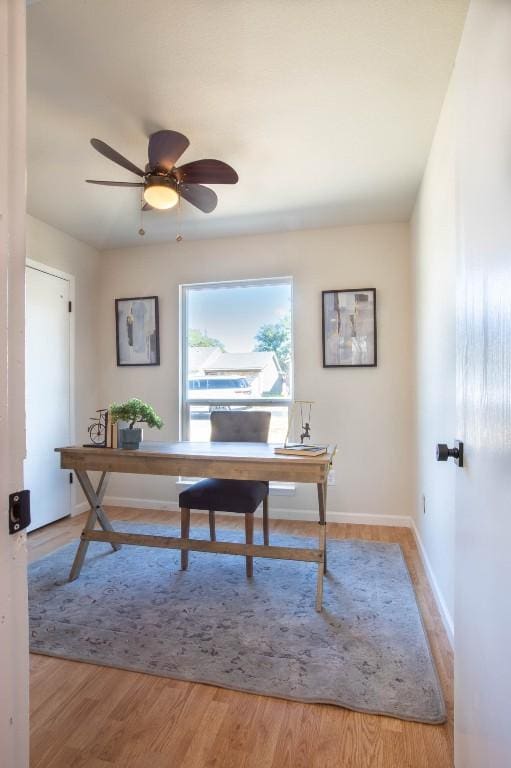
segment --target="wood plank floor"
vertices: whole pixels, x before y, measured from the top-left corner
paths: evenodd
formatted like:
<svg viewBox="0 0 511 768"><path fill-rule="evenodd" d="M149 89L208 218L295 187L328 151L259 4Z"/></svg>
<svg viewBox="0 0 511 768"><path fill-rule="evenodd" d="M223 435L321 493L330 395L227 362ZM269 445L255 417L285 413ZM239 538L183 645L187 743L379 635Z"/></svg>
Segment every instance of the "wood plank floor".
<svg viewBox="0 0 511 768"><path fill-rule="evenodd" d="M331 706L302 704L140 674L35 655L31 655L31 768L245 768L453 768L453 656L410 530L401 528L329 524L329 538L358 538L401 543L409 567L446 698L449 720L444 726L419 725L385 717L363 715ZM85 516L61 521L29 535L30 556L33 561L79 536ZM110 508L112 519L177 522L176 513L118 508ZM314 535L317 529L316 524L274 520L271 530L298 535ZM239 527L239 519L219 516L218 526ZM207 525L207 516L195 515L193 525Z"/></svg>

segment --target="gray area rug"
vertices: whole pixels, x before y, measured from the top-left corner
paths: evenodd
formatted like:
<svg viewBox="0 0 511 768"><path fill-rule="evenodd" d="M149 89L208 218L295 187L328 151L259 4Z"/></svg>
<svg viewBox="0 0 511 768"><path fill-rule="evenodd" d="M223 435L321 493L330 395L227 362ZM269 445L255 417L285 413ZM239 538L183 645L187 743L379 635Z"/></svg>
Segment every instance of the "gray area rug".
<svg viewBox="0 0 511 768"><path fill-rule="evenodd" d="M360 711L429 723L445 722L445 705L407 568L399 545L357 540L329 541L329 573L325 580L324 609L320 615L314 610L316 566L310 563L254 559L254 579L246 580L244 557L191 552L188 572L179 571L179 551L126 546L116 553L106 544L92 542L79 580L66 582L77 544L71 544L29 566L29 591L32 652L300 701L332 704ZM115 523L120 530L178 535L176 527ZM272 535L271 544L304 546L304 538ZM223 540L239 540L240 533L221 531Z"/></svg>

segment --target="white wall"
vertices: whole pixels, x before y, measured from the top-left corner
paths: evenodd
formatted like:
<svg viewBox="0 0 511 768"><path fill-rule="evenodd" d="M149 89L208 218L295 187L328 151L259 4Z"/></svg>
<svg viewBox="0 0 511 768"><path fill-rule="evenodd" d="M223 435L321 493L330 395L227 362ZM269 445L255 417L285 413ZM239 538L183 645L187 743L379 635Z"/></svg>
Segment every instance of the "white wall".
<svg viewBox="0 0 511 768"><path fill-rule="evenodd" d="M98 351L100 332L97 310L99 299L99 283L101 278L99 253L92 247L49 225L27 214L27 258L70 274L75 278L74 325L74 339L75 361L74 365L75 443L80 444L89 440L87 430L89 419L101 405L99 397L99 379L101 370L98 359ZM82 511L85 507L83 493L75 484L75 511ZM52 348L49 344L49 356Z"/></svg>
<svg viewBox="0 0 511 768"><path fill-rule="evenodd" d="M452 86L447 94L439 121L411 223L411 231L415 301L415 343L416 370L415 374L417 475L414 515L417 534L430 570L429 575L443 611L444 618L452 638L453 633L454 581L455 465L451 462L439 465L435 458L436 443L443 442L451 445L456 437L456 232L455 209L455 96ZM423 510L423 494L425 499L425 514Z"/></svg>
<svg viewBox="0 0 511 768"><path fill-rule="evenodd" d="M118 250L102 253L101 348L101 403L137 396L150 401L166 422L160 439L175 440L179 436L178 367L179 331L178 289L181 283L292 275L294 279L295 363L295 397L315 400L312 423L314 440L339 443L336 465L337 485L329 490L329 509L366 523L374 516L387 523L411 514L413 453L410 441L412 414L411 387L412 380L411 315L408 226L398 224L325 229L205 241L193 241ZM374 369L323 369L321 345L321 293L322 289L376 287L378 307L378 367ZM160 299L161 366L152 368L117 368L115 353L114 298L156 294ZM177 495L173 479L127 476L112 480L110 497L176 501ZM272 507L292 509L297 517L305 510L316 510L315 488L299 487L295 496L273 498ZM148 439L159 439L160 433L147 431Z"/></svg>

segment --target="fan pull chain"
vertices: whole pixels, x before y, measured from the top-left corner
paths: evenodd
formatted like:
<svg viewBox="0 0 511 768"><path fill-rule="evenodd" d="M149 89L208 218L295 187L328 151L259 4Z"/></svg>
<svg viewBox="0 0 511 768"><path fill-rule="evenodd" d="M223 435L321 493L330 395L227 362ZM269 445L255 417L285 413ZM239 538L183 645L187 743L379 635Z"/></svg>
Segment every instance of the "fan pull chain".
<svg viewBox="0 0 511 768"><path fill-rule="evenodd" d="M139 236L143 236L145 235L145 231L143 227L143 208L144 202L143 191L141 191L140 213L140 227L138 231Z"/></svg>
<svg viewBox="0 0 511 768"><path fill-rule="evenodd" d="M181 213L182 215L181 206L181 196L178 188L178 193L177 216L177 225L178 223L177 230L176 239L175 237L176 242L181 242L183 239L183 237L179 230L181 229Z"/></svg>

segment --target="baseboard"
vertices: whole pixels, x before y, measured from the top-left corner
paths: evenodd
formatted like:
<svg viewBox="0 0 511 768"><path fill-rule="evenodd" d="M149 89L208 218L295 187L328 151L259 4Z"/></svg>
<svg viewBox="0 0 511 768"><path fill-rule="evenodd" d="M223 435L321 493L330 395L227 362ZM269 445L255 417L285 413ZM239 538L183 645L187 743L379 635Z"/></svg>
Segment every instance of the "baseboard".
<svg viewBox="0 0 511 768"><path fill-rule="evenodd" d="M82 502L75 504L73 509L71 513L72 518L73 517L78 515L89 510L90 506L88 502L86 501L82 501Z"/></svg>
<svg viewBox="0 0 511 768"><path fill-rule="evenodd" d="M333 511L327 511L327 522L369 525L379 525L401 527L411 527L411 518L407 516L348 513ZM177 502L168 502L152 499L146 499L111 496L106 496L104 501L105 505L133 508L175 511L179 509ZM271 505L271 518L276 519L318 522L318 510L277 508ZM261 516L261 510L256 515Z"/></svg>
<svg viewBox="0 0 511 768"><path fill-rule="evenodd" d="M453 619L448 609L444 598L439 586L423 543L418 529L413 519L411 519L411 526L417 545L418 550L428 578L439 612L451 646L454 647L454 624Z"/></svg>

